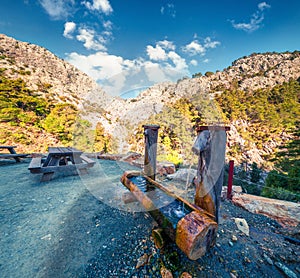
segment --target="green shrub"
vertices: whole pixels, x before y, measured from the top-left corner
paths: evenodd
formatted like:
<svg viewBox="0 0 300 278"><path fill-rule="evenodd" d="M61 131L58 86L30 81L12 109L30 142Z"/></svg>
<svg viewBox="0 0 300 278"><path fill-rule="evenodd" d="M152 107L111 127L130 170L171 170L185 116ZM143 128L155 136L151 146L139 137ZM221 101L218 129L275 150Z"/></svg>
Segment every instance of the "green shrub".
<svg viewBox="0 0 300 278"><path fill-rule="evenodd" d="M19 117L18 119L19 114L23 111L20 108L8 107L6 108L1 109L0 118L0 122L9 122L13 125L16 125L19 121Z"/></svg>
<svg viewBox="0 0 300 278"><path fill-rule="evenodd" d="M257 163L254 162L252 166L252 169L250 175L250 180L252 183L256 183L260 181L261 169L258 168Z"/></svg>
<svg viewBox="0 0 300 278"><path fill-rule="evenodd" d="M67 143L71 141L73 137L73 135L75 124L77 114L77 110L74 105L69 104L65 103L63 104L57 104L43 122L42 127L47 131L53 134L54 135L64 143Z"/></svg>
<svg viewBox="0 0 300 278"><path fill-rule="evenodd" d="M290 201L300 201L300 196L299 191L291 191L289 187L289 185L291 178L287 175L285 175L274 170L273 170L271 171L270 171L266 179L264 188L263 189L261 195L266 197L285 200Z"/></svg>
<svg viewBox="0 0 300 278"><path fill-rule="evenodd" d="M158 155L157 159L159 160L157 161L165 161L173 163L176 167L179 167L181 163L182 165L183 160L181 156L175 151L171 151L170 153Z"/></svg>
<svg viewBox="0 0 300 278"><path fill-rule="evenodd" d="M299 202L300 200L300 194L297 194L286 189L279 187L267 187L265 186L262 191L261 196L282 200L290 201L295 202Z"/></svg>

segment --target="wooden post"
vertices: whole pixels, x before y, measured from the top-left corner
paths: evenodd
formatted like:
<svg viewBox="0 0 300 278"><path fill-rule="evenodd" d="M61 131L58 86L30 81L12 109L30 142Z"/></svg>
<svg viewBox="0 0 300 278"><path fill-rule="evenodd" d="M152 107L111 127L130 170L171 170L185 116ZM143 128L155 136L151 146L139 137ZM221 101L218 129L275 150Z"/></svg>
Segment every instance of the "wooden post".
<svg viewBox="0 0 300 278"><path fill-rule="evenodd" d="M218 223L221 192L222 191L225 156L226 140L226 133L229 129L229 127L221 126L201 126L196 129L197 133L197 137L192 149L192 150L198 157L198 163L196 183L195 204L211 214L215 215L216 220Z"/></svg>
<svg viewBox="0 0 300 278"><path fill-rule="evenodd" d="M232 199L232 190L233 180L234 166L234 162L235 161L231 160L229 162L229 169L228 180L227 195L227 199Z"/></svg>
<svg viewBox="0 0 300 278"><path fill-rule="evenodd" d="M153 180L155 180L156 168L156 164L157 146L158 130L160 126L158 125L143 125L144 131L145 146L144 165L144 174Z"/></svg>

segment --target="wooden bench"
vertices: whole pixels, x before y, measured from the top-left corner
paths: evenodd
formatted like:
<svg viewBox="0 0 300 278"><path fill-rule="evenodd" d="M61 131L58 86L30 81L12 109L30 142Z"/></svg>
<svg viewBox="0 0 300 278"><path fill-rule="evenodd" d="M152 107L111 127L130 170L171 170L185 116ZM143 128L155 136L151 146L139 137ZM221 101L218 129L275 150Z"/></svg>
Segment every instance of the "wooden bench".
<svg viewBox="0 0 300 278"><path fill-rule="evenodd" d="M66 147L50 147L48 155L46 158L38 157L34 157L29 165L28 169L29 169L31 173L39 173L43 174L41 181L49 181L52 177L54 173L59 172L74 172L82 174L87 174L87 168L94 167L95 161L82 154L83 152L78 150L74 148Z"/></svg>
<svg viewBox="0 0 300 278"><path fill-rule="evenodd" d="M28 156L28 154L7 154L1 153L0 156L0 158L8 158L6 159L13 158L23 158Z"/></svg>
<svg viewBox="0 0 300 278"><path fill-rule="evenodd" d="M42 157L33 157L29 165L28 169L29 169L31 173L40 173L40 172L42 165Z"/></svg>
<svg viewBox="0 0 300 278"><path fill-rule="evenodd" d="M87 167L93 167L95 163L95 161L91 159L84 155L81 155L82 160L86 162L87 163Z"/></svg>
<svg viewBox="0 0 300 278"><path fill-rule="evenodd" d="M20 154L16 153L15 149L13 149L17 147L15 146L0 146L0 150L5 149L9 151L9 153L0 153L0 160L1 158L4 159L8 159L12 158L15 159L16 162L21 162L20 158L23 158L28 156L28 154Z"/></svg>

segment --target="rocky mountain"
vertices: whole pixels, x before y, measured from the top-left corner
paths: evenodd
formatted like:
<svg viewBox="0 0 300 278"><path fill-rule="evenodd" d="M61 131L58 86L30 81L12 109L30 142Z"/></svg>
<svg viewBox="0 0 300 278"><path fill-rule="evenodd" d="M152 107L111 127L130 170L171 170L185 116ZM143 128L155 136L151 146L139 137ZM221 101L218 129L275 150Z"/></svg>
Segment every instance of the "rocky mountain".
<svg viewBox="0 0 300 278"><path fill-rule="evenodd" d="M177 83L163 83L155 85L141 93L136 99L128 99L124 108L120 110L113 108L110 112L114 114L117 118L130 119L135 124L141 120L147 119L151 114L160 112L164 104L174 102L179 99L184 97L188 98L197 94L210 94L221 93L225 90L236 84L240 90L251 92L258 89L268 88L287 82L291 79L298 79L300 76L300 52L296 52L288 53L275 53L253 54L248 57L244 57L233 62L231 66L221 71L193 78L188 78L177 81Z"/></svg>
<svg viewBox="0 0 300 278"><path fill-rule="evenodd" d="M45 48L29 43L19 41L0 33L0 67L2 72L8 77L12 79L20 78L24 80L29 88L45 97L47 99L56 102L68 102L77 105L90 93L95 91L102 102L105 103L109 98L96 82L87 75L69 63L59 58Z"/></svg>
<svg viewBox="0 0 300 278"><path fill-rule="evenodd" d="M160 113L165 106L175 102L182 98L190 99L196 96L201 96L199 101L209 99L214 99L215 95L219 95L226 91L234 87L238 90L244 91L250 94L257 90L271 88L289 81L290 79L297 80L300 76L300 52L296 51L292 53L273 53L253 54L248 57L244 57L233 62L231 66L221 71L214 73L207 73L201 76L179 80L175 83L165 83L157 84L147 89L134 99L127 99L125 103L121 106L115 105L107 108L110 114L109 123L114 127L113 132L120 138L126 138L127 134L125 129L119 129L126 125L132 129L152 115ZM248 120L238 119L230 123L231 130L228 134L229 146L238 145L240 149L244 150L237 162L244 160L263 164L265 157L273 153L277 147L290 138L288 134L283 131L279 139L277 136L263 143L263 145L259 150L254 142L246 142L247 138L242 135L240 131L251 129L251 124ZM109 129L109 125L105 120L104 125ZM250 144L251 146L245 147Z"/></svg>
<svg viewBox="0 0 300 278"><path fill-rule="evenodd" d="M106 134L110 134L118 146L114 151L125 152L131 149L130 136L137 131L137 127L154 115L159 115L167 107L174 109L173 105L181 99L198 99L199 110L203 109L203 105L208 101L213 102L216 97L227 93L227 90L234 89L245 92L250 95L260 89L272 88L291 80L300 80L300 52L273 53L253 54L234 61L230 67L215 73L196 74L193 78L184 78L174 83L169 82L157 84L140 93L138 97L125 100L111 97L102 90L98 84L85 74L67 62L62 60L44 48L28 43L18 41L4 35L0 35L0 69L3 76L13 80L19 78L25 81L29 89L55 104L66 102L76 105L80 111L81 116L91 122L93 128L100 122ZM229 146L239 146L239 148L244 149L242 158L252 162L262 163L267 155L273 152L283 141L291 137L283 131L280 138L276 137L266 140L259 149L255 141L249 142L242 130L249 130L253 127L251 121L243 119L236 119L228 123L231 127L229 134ZM218 112L220 117L216 118L221 122L222 113ZM218 111L212 106L212 110ZM17 144L17 141L9 141ZM212 121L217 121L213 117Z"/></svg>

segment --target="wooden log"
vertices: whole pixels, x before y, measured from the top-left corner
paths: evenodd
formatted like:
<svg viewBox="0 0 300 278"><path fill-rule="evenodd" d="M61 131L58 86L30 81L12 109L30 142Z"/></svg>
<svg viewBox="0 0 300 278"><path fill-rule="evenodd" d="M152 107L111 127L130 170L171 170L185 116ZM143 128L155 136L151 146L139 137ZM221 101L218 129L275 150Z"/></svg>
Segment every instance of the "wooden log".
<svg viewBox="0 0 300 278"><path fill-rule="evenodd" d="M159 228L158 230L153 230L152 234L154 241L158 248L162 247L166 238L175 242L178 246L187 256L190 260L196 260L203 256L210 247L214 245L218 226L214 220L214 216L208 213L202 209L190 204L190 203L171 192L158 183L145 176L144 177L155 189L149 192L144 192L139 189L137 185L130 180L133 176L143 176L141 172L125 172L121 178L121 182L129 189L134 196L152 216L158 224ZM180 202L185 206L188 207L191 212L182 217L175 226L171 219L161 211L163 210L155 206L151 199L151 195L155 194L155 190L159 190Z"/></svg>
<svg viewBox="0 0 300 278"><path fill-rule="evenodd" d="M176 239L175 241L178 247L186 254L188 258L192 260L196 260L203 256L207 251L210 248L215 244L216 235L218 226L217 223L210 218L203 214L199 212L194 211L184 217L178 222L176 232Z"/></svg>

